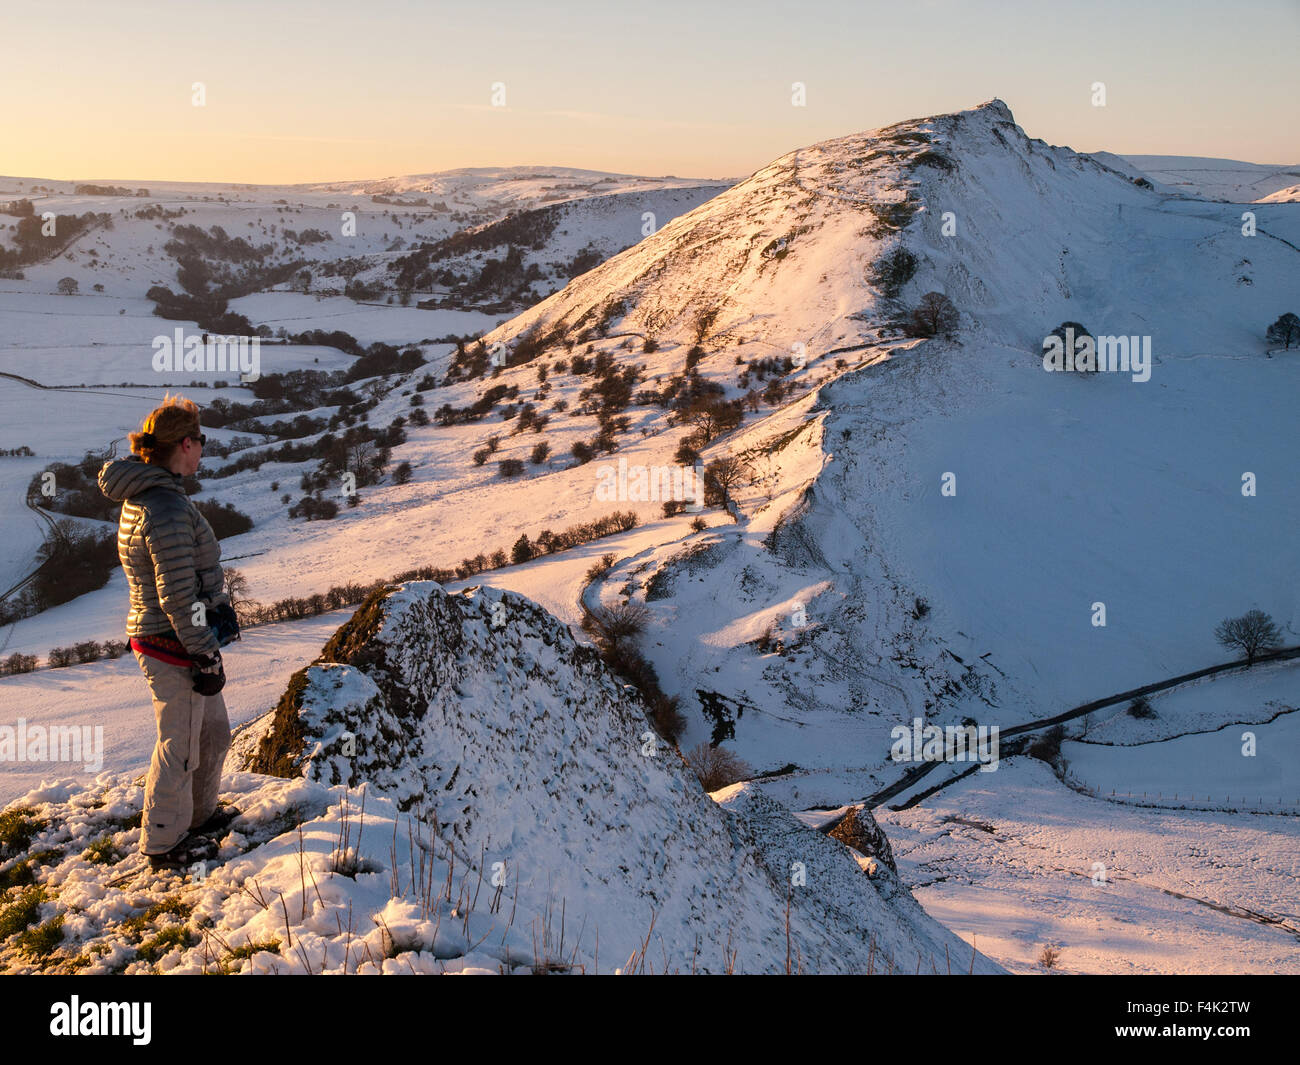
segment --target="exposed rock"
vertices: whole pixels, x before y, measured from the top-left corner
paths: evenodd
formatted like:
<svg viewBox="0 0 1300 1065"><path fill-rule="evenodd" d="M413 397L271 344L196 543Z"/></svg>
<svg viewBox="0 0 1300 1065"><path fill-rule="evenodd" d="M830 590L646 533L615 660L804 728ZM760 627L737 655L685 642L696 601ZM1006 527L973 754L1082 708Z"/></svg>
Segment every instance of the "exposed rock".
<svg viewBox="0 0 1300 1065"><path fill-rule="evenodd" d="M836 839L867 857L877 859L897 875L897 869L888 838L866 807L857 807L846 815L828 834L832 838Z"/></svg>

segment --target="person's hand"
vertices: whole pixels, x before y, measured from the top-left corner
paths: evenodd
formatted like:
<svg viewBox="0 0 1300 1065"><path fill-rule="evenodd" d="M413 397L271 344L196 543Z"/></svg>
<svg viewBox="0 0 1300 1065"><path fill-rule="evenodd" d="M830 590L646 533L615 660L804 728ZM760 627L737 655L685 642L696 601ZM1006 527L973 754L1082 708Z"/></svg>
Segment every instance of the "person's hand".
<svg viewBox="0 0 1300 1065"><path fill-rule="evenodd" d="M211 609L208 614L211 629L222 646L228 643L241 638L238 618L232 607L223 603Z"/></svg>
<svg viewBox="0 0 1300 1065"><path fill-rule="evenodd" d="M194 681L193 690L204 696L210 696L215 695L221 691L225 682L225 676L221 657L219 653L209 656L199 656L194 659Z"/></svg>

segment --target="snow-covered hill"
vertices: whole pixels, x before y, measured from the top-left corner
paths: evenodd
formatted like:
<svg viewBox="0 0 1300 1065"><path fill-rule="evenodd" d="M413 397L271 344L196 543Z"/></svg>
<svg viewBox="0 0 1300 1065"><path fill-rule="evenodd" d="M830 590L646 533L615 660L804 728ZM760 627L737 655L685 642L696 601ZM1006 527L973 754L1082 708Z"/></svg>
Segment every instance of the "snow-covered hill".
<svg viewBox="0 0 1300 1065"><path fill-rule="evenodd" d="M415 292L428 292L431 298L420 305L453 306L468 299L483 303L511 298L511 290L526 283L526 302L532 303L559 290L572 278L633 245L671 219L714 197L728 186L720 184L697 184L670 188L653 187L593 194L559 203L512 212L503 219L468 228L434 244L413 242L407 254L381 256L355 277L391 287L394 281L419 279Z"/></svg>
<svg viewBox="0 0 1300 1065"><path fill-rule="evenodd" d="M616 305L613 333L641 332L680 352L704 315L702 373L738 394L735 360L802 351L808 363L791 380L832 372L832 356L848 351L873 365L842 373L811 400L754 419L708 452L743 455L762 477L735 494L744 516L739 530L714 529L686 552L670 547L631 559L605 582L612 591L632 582L660 617L656 662L698 706L699 677L722 669L715 687L765 712L737 732L737 747L761 769L807 758L839 764L849 739L863 768L887 755L880 729L912 714L995 717L1004 725L1215 660L1214 626L1222 616L1261 604L1288 626L1300 626L1294 579L1300 565L1290 531L1300 511L1300 490L1284 468L1295 441L1296 362L1267 356L1262 331L1295 295L1297 216L1282 204L1260 213L1260 234L1246 238L1232 208L1168 199L1088 157L1026 138L1000 100L977 109L825 143L790 154L510 322L487 339L579 329ZM1095 380L1042 372L1042 339L1063 320L1082 320L1097 334L1147 334L1155 354L1149 380L1105 372ZM904 307L931 289L946 293L963 315L958 342L898 342L889 330L895 307L868 278L872 265L897 244L916 256L916 274L899 289ZM751 646L773 622L806 652L794 670ZM1241 495L1244 471L1275 486L1267 498ZM1104 629L1090 622L1098 600L1111 611ZM942 493L944 474L955 473L956 496ZM775 706L799 709L793 718L768 717ZM814 621L790 624L799 602ZM826 728L845 734L828 746Z"/></svg>
<svg viewBox="0 0 1300 1065"><path fill-rule="evenodd" d="M1126 155L1123 159L1153 180L1173 191L1198 198L1239 203L1262 202L1290 202L1295 196L1286 196L1284 190L1295 186L1300 174L1300 165L1273 165L1214 158L1146 155Z"/></svg>
<svg viewBox="0 0 1300 1065"><path fill-rule="evenodd" d="M182 182L91 183L0 176L0 203L28 200L37 215L109 214L111 224L86 232L54 261L24 267L32 292L54 292L57 280L71 275L87 293L98 283L107 296L142 296L151 285L176 286L176 260L165 250L172 226L220 227L228 236L268 250L262 265L300 261L313 273L312 292L341 292L347 279L385 271L391 261L414 247L433 244L467 228L487 226L511 214L562 207L555 217L571 220L572 233L547 244L548 255L535 256L533 261L568 263L590 244L592 253L618 251L641 238L644 212L653 212L659 224L726 188L727 181L641 177L554 168L504 168L451 172L398 179L306 185L218 185ZM13 243L18 217L0 214L0 246ZM580 202L593 197L608 201L588 216L575 211ZM353 261L358 267L339 273L339 264ZM586 226L593 230L585 241L579 237Z"/></svg>
<svg viewBox="0 0 1300 1065"><path fill-rule="evenodd" d="M1300 182L1283 188L1262 198L1256 202L1265 203L1290 203L1300 201Z"/></svg>
<svg viewBox="0 0 1300 1065"><path fill-rule="evenodd" d="M617 174L566 167L538 166L462 168L440 172L351 182L325 182L300 186L315 192L357 195L388 195L406 200L427 199L462 208L512 210L536 208L546 204L617 193L692 188L705 183L728 185L735 179L722 179L711 182L667 176L657 177Z"/></svg>

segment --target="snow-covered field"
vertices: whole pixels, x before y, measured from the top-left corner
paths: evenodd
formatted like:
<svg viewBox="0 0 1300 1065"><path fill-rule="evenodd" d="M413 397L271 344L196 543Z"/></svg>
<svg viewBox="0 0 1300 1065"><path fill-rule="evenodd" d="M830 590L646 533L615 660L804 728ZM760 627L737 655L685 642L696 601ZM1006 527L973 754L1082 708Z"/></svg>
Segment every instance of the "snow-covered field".
<svg viewBox="0 0 1300 1065"><path fill-rule="evenodd" d="M1141 809L1082 795L1060 784L1042 762L1015 757L991 775L975 773L907 812L876 811L890 838L902 878L930 914L1012 972L1040 971L1041 948L1050 943L1062 948L1057 968L1062 972L1136 974L1300 972L1300 917L1296 905L1296 880L1300 873L1300 819L1284 816Z"/></svg>
<svg viewBox="0 0 1300 1065"><path fill-rule="evenodd" d="M29 292L11 290L0 293L0 313L7 325L0 347L0 372L27 378L46 386L83 387L126 385L178 389L198 380L206 390L217 381L238 385L241 370L228 359L224 368L189 371L156 368L155 357L162 348L154 342L161 337L174 345L177 328L184 339L204 333L191 322L169 321L153 315L151 302L82 294L67 296L42 293L31 282ZM301 369L335 370L346 368L354 359L337 349L325 346L280 344L261 341L258 346L258 363L263 376ZM347 328L312 324L295 328ZM17 418L6 427L12 433L20 423Z"/></svg>
<svg viewBox="0 0 1300 1065"><path fill-rule="evenodd" d="M1006 758L994 774L976 773L952 784L912 809L875 811L894 846L900 873L929 912L1013 972L1034 970L1044 944L1061 946L1060 971L1097 973L1300 972L1300 918L1295 887L1300 868L1300 783L1294 764L1300 706L1300 666L1290 660L1196 681L1150 697L1155 717L1135 718L1121 705L1072 722L1061 751L1067 765L1065 784L1043 763L1027 757Z"/></svg>
<svg viewBox="0 0 1300 1065"><path fill-rule="evenodd" d="M1295 770L1294 753L1300 740L1300 668L1292 661L1259 664L1249 670L1194 682L1154 696L1150 700L1154 718L1135 718L1125 711L1100 711L1109 717L1075 733L1080 740L1063 744L1062 753L1069 764L1069 780L1098 796L1141 806L1275 813L1300 817L1300 775Z"/></svg>
<svg viewBox="0 0 1300 1065"><path fill-rule="evenodd" d="M341 330L368 344L378 341L394 344L407 344L426 338L484 334L499 324L504 316L491 316L478 311L432 310L377 304L361 304L343 296L320 296L291 292L271 292L250 295L231 301L231 309L259 323L293 332L310 329Z"/></svg>

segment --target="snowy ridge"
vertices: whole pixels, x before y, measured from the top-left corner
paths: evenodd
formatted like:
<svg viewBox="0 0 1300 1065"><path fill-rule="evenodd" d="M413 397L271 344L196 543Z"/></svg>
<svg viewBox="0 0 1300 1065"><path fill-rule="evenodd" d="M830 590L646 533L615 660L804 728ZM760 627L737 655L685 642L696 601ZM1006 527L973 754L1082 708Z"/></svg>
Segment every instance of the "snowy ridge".
<svg viewBox="0 0 1300 1065"><path fill-rule="evenodd" d="M541 166L461 168L433 173L357 181L315 183L295 187L318 192L331 192L355 195L386 195L407 197L429 197L463 207L524 209L587 196L632 191L683 189L717 182L668 176L654 177L619 174L565 167Z"/></svg>
<svg viewBox="0 0 1300 1065"><path fill-rule="evenodd" d="M723 668L716 686L762 706L797 707L804 726L817 720L823 760L827 708L882 715L883 721L851 727L858 767L868 767L887 750L879 726L918 713L1024 720L1041 700L1058 707L1133 685L1215 660L1212 622L1276 585L1266 572L1295 572L1296 554L1284 531L1298 504L1292 482L1273 460L1277 434L1295 440L1286 410L1295 390L1295 363L1266 358L1259 336L1288 298L1296 251L1283 239L1244 240L1233 208L1167 200L1086 156L1024 137L1000 101L975 110L891 128L895 139L921 135L954 165L914 167L915 218L899 237L918 259L916 275L901 291L905 307L929 289L946 293L963 314L959 342L870 343L873 363L821 385L810 400L746 425L719 445L756 467L756 483L735 493L748 533L705 555L662 551L653 606L665 650L655 662L690 703L698 676ZM1138 384L1122 373L1087 382L1041 371L1041 338L1066 319L1082 320L1099 333L1150 333L1154 351L1153 380ZM783 272L803 254L819 262L821 241L874 185L851 164L862 156L850 138L815 147L824 163L816 188L836 190L836 206L804 251L794 242ZM762 719L737 729L738 748L760 769L803 761L801 732ZM1104 655L1078 655L1071 603L1103 597L1124 604L1119 637L1112 618ZM1246 457L1278 479L1279 495L1255 510L1231 505ZM851 256L839 256L822 289L849 295L862 287ZM1132 540L1135 515L1152 499L1177 520ZM787 661L746 648L771 622L784 638ZM1281 205L1260 220L1268 232L1294 239L1296 219ZM1269 605L1292 626L1298 622L1293 590L1283 586ZM1170 628L1155 621L1164 605L1186 599L1185 624ZM1117 465L1086 460L1088 438L1127 458ZM742 192L743 185L673 223L682 229ZM939 493L945 470L971 478L952 500ZM650 252L654 237L581 281ZM1178 557L1202 575L1193 590L1176 574ZM685 567L710 574L704 583L673 579ZM1247 558L1227 546L1245 538L1261 547ZM795 601L810 615L801 628L788 620ZM1127 519L1099 519L1099 499ZM870 328L872 313L836 323ZM955 216L956 235L942 232L945 212ZM557 308L576 285L535 310ZM797 432L800 418L819 423L815 432ZM1215 433L1189 433L1189 417ZM793 441L813 444L796 459ZM918 597L934 611L918 617ZM1201 555L1228 560L1205 567Z"/></svg>
<svg viewBox="0 0 1300 1065"><path fill-rule="evenodd" d="M365 781L426 821L436 816L440 837L473 864L501 862L512 886L519 876L519 906L532 913L563 900L571 927L585 923L587 935L576 942L580 954L594 953L596 933L609 958L625 958L642 941L655 913L654 954L666 949L670 965L688 967L696 944L732 944L748 972L784 966L784 889L799 861L808 887L794 887L791 922L795 951L827 971L862 971L867 950L882 952L900 966L943 961L944 947L966 967L970 952L929 922L886 871L869 880L841 844L804 828L779 806L758 795L720 795L721 808L705 795L676 752L653 738L638 698L616 682L591 649L576 643L566 628L524 597L483 587L451 595L432 582L415 582L365 606L338 634L269 721L254 726L240 743L248 769L300 771L311 781L356 786ZM703 970L718 971L703 948L695 963Z"/></svg>
<svg viewBox="0 0 1300 1065"><path fill-rule="evenodd" d="M903 123L805 147L784 155L717 197L674 220L655 234L488 335L507 342L533 327L582 329L613 310L614 331L644 333L661 343L690 344L698 335L712 356L717 350L753 356L790 354L796 344L804 345L810 366L828 352L871 342L889 311L868 275L871 266L904 235L914 216L937 231L945 208L933 192L966 182L970 166L993 161L1001 178L1012 161L1022 182L1056 206L1064 196L1146 203L1153 199L1118 172L1086 156L1026 138L1003 101L994 100L972 110ZM987 240L990 254L1017 254L1017 244L1004 229L997 233L968 234L968 241ZM963 189L987 199L990 189Z"/></svg>

